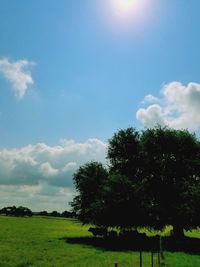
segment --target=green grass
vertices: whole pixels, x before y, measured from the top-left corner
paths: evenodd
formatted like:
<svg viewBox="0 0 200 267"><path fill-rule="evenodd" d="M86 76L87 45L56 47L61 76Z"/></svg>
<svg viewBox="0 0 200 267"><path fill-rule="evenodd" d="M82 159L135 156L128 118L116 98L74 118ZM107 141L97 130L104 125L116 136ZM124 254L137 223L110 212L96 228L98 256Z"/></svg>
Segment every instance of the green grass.
<svg viewBox="0 0 200 267"><path fill-rule="evenodd" d="M83 226L75 220L56 218L35 217L29 218L17 218L0 216L0 267L28 267L32 266L41 267L45 266L58 267L66 266L67 267L113 267L114 263L118 263L120 267L139 267L139 253L130 251L110 251L87 245L79 244L72 244L65 242L65 238L91 237L91 235L87 230L89 226ZM167 267L196 267L200 266L200 256L193 255L182 253L170 253L165 253L166 258L165 262ZM142 267L151 267L151 262L150 253L146 252L143 255L144 262ZM200 237L200 233L198 231L188 232L187 234L194 237Z"/></svg>

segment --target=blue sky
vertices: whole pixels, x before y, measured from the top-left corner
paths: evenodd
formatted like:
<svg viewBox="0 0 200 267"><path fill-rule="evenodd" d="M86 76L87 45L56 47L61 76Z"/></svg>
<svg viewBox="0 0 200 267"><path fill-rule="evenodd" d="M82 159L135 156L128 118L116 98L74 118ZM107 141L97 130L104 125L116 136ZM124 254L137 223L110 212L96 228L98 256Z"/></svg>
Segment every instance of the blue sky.
<svg viewBox="0 0 200 267"><path fill-rule="evenodd" d="M61 0L20 0L1 0L0 5L0 134L0 191L4 192L4 204L26 204L35 209L39 209L39 202L44 198L43 208L63 210L67 204L66 190L69 194L68 199L72 198L73 190L71 180L72 172L86 160L96 159L104 161L107 140L118 129L133 126L137 128L149 127L159 123L168 125L175 128L188 128L198 133L200 122L200 101L200 52L200 21L199 16L200 4L199 0L142 0L145 4L139 9L139 1L135 1L132 13L120 14L118 2L124 0L79 0L75 1ZM54 196L58 202L47 204L49 195ZM33 166L31 173L26 170ZM90 157L82 157L89 153ZM46 178L51 176L51 182ZM59 165L59 160L64 163Z"/></svg>

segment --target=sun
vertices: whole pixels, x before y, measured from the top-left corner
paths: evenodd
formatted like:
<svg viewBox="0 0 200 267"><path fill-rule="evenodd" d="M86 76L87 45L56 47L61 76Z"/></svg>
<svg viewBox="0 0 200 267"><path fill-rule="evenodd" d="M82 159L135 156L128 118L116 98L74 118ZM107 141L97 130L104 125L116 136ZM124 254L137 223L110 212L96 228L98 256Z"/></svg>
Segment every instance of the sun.
<svg viewBox="0 0 200 267"><path fill-rule="evenodd" d="M141 1L142 0L111 0L112 7L117 15L122 16L128 16L132 14L138 7Z"/></svg>
<svg viewBox="0 0 200 267"><path fill-rule="evenodd" d="M125 30L127 33L127 30L132 29L138 30L142 29L143 24L145 23L147 18L149 18L149 13L151 9L151 6L152 0L98 0L101 1L102 6L102 10L104 13L106 19L106 23L108 23L113 27L111 28L117 29L118 33Z"/></svg>
<svg viewBox="0 0 200 267"><path fill-rule="evenodd" d="M127 12L132 9L133 9L136 4L137 4L138 0L115 0L116 4L116 8L120 9L118 10L122 12Z"/></svg>

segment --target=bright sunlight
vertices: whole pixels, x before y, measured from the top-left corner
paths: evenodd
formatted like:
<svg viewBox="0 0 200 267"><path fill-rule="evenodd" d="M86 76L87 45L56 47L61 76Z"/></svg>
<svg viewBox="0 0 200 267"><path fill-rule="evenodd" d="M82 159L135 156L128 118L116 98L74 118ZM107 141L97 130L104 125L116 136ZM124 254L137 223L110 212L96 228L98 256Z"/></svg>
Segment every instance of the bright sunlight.
<svg viewBox="0 0 200 267"><path fill-rule="evenodd" d="M134 24L135 26L138 22L139 23L141 24L144 19L145 19L147 15L147 11L149 11L149 1L143 0L109 0L110 17L115 25L117 25L121 27L125 26L126 27ZM105 1L106 6L108 2Z"/></svg>
<svg viewBox="0 0 200 267"><path fill-rule="evenodd" d="M138 13L137 12L141 7L144 3L144 0L111 0L111 6L115 13L117 15L121 17L125 17L130 16L134 13Z"/></svg>

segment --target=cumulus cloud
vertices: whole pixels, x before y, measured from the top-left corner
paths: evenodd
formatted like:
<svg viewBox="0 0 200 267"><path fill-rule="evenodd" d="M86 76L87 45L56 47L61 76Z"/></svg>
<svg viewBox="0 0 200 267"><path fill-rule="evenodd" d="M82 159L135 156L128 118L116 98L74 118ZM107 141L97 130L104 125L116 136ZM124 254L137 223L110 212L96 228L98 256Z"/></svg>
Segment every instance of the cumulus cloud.
<svg viewBox="0 0 200 267"><path fill-rule="evenodd" d="M34 83L33 79L29 70L28 69L28 68L35 63L29 61L25 59L12 62L7 58L3 58L1 59L0 60L0 74L2 74L6 80L8 80L11 84L16 96L20 97L18 98L23 98L28 88L28 86Z"/></svg>
<svg viewBox="0 0 200 267"><path fill-rule="evenodd" d="M200 84L191 82L185 85L179 82L172 82L162 87L161 92L161 99L154 98L154 102L151 96L152 103L145 108L140 108L136 114L136 118L146 127L152 127L156 125L167 125L176 129L187 128L191 130L198 130L200 127Z"/></svg>
<svg viewBox="0 0 200 267"><path fill-rule="evenodd" d="M72 200L74 192L72 176L79 166L89 161L96 160L105 163L107 144L97 139L90 139L83 143L78 143L73 140L62 140L58 146L49 146L45 143L41 143L34 145L30 145L16 149L4 149L0 150L0 185L1 205L15 204L22 205L28 205L38 210L44 208L50 210L54 209L63 210L67 208L67 203Z"/></svg>
<svg viewBox="0 0 200 267"><path fill-rule="evenodd" d="M145 96L142 102L142 104L151 103L155 103L159 102L159 99L156 97L150 94L149 94Z"/></svg>
<svg viewBox="0 0 200 267"><path fill-rule="evenodd" d="M59 172L59 170L52 167L50 163L48 162L44 162L46 163L42 163L40 166L40 170L43 176L46 177L56 176Z"/></svg>
<svg viewBox="0 0 200 267"><path fill-rule="evenodd" d="M151 127L157 124L162 125L164 124L163 116L162 112L162 108L157 104L152 104L154 105L151 105L147 108L146 109L142 108L138 110L136 115L138 120L140 120L143 125L147 127Z"/></svg>

